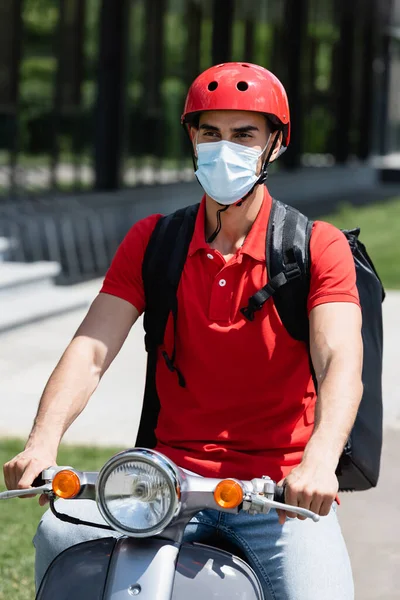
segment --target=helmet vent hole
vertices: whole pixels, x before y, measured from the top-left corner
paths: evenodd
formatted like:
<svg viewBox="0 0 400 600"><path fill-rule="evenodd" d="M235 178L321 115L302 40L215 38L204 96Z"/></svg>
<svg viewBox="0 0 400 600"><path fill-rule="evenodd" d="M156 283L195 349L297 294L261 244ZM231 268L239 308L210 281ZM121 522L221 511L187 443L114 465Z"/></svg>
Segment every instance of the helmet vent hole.
<svg viewBox="0 0 400 600"><path fill-rule="evenodd" d="M241 82L238 82L236 87L237 87L238 90L243 92L247 90L249 86L247 82L243 81L239 81Z"/></svg>
<svg viewBox="0 0 400 600"><path fill-rule="evenodd" d="M249 65L245 64L241 64L242 67L250 68Z"/></svg>
<svg viewBox="0 0 400 600"><path fill-rule="evenodd" d="M208 88L209 91L214 91L216 90L218 86L218 82L214 81L213 81L209 83Z"/></svg>

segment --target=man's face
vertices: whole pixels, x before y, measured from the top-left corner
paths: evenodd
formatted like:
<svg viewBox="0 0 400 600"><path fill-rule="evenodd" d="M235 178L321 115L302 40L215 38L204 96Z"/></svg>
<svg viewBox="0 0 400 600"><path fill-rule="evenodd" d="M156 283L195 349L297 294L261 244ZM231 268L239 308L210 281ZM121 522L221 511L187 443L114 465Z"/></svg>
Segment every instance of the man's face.
<svg viewBox="0 0 400 600"><path fill-rule="evenodd" d="M201 113L199 123L199 129L192 127L191 131L195 154L196 152L196 144L208 142L229 141L244 146L253 148L261 152L265 147L269 139L269 146L272 142L272 138L266 117L259 113L247 111L223 110L209 111ZM267 148L262 157L259 158L257 172L260 172L263 160L269 148ZM278 150L281 143L277 143ZM275 158L276 151L274 151L273 158Z"/></svg>

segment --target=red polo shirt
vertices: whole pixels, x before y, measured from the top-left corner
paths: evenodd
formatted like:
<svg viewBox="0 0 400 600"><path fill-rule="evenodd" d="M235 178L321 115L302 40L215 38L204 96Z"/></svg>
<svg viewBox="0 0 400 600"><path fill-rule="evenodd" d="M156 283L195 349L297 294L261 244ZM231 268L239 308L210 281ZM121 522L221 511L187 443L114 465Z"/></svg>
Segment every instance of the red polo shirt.
<svg viewBox="0 0 400 600"><path fill-rule="evenodd" d="M227 262L218 251L210 248L205 240L205 201L203 197L178 291L178 317L176 341L176 364L186 379L186 388L180 388L176 374L169 371L160 356L157 367L157 388L161 405L157 429L158 449L180 465L204 476L250 478L268 475L278 481L301 461L304 449L313 431L316 396L310 372L306 345L291 338L282 324L273 301L269 300L251 323L239 311L254 293L266 284L265 245L266 230L271 206L271 198L266 190L263 204L242 248ZM321 303L345 301L358 304L354 263L348 244L343 234L329 223L315 222L311 238L311 286L308 303L309 311ZM117 252L105 279L101 292L117 296L133 304L141 314L145 308L142 274L142 262L148 241L160 215L153 215L135 224L128 233ZM173 333L171 319L166 328L165 344L168 354L172 353Z"/></svg>

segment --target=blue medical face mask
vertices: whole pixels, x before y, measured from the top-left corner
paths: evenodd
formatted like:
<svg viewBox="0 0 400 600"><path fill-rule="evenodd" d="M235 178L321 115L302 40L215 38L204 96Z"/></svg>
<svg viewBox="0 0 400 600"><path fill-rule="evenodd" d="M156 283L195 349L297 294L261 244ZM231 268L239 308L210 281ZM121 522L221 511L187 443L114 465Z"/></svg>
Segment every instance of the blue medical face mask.
<svg viewBox="0 0 400 600"><path fill-rule="evenodd" d="M218 203L224 205L230 205L242 199L252 188L260 176L256 174L258 160L265 150L269 142L270 136L265 147L260 151L235 143L227 141L211 142L196 144L197 154L197 170L195 174L206 193Z"/></svg>

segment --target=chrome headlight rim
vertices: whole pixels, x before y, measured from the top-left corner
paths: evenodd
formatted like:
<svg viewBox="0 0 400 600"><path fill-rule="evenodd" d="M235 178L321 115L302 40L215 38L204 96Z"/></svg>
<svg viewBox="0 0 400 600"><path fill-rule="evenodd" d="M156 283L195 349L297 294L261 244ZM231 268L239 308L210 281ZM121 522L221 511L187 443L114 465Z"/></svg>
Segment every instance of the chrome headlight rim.
<svg viewBox="0 0 400 600"><path fill-rule="evenodd" d="M114 530L130 537L139 538L143 538L152 537L159 534L166 529L179 513L181 506L180 496L181 484L181 479L179 471L172 461L157 451L143 448L136 448L123 451L112 457L101 469L96 484L96 502L100 513L103 518ZM104 496L104 489L110 475L115 469L124 464L133 461L143 462L158 469L164 475L171 493L172 502L164 518L154 527L143 530L131 528L124 526L117 520L114 517L108 508Z"/></svg>

